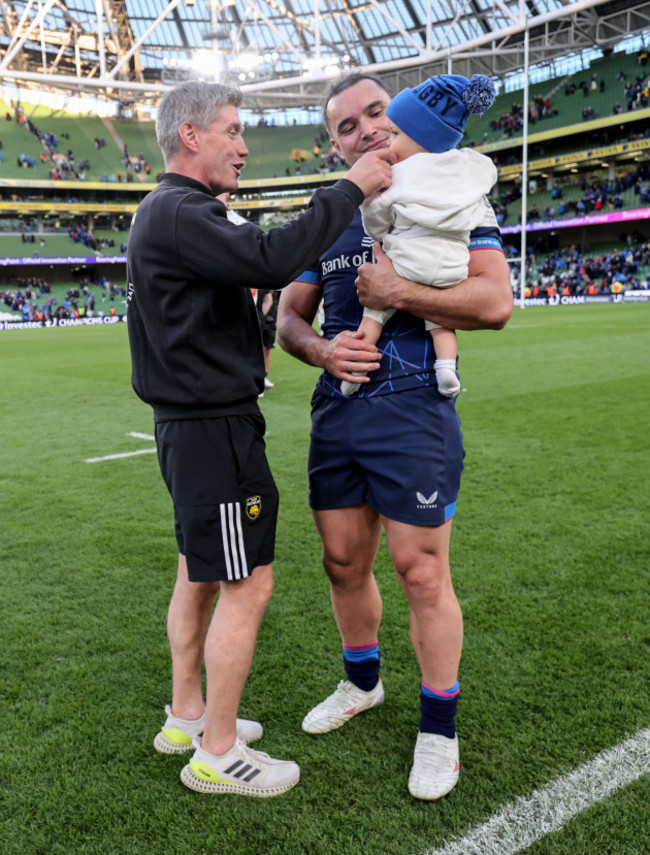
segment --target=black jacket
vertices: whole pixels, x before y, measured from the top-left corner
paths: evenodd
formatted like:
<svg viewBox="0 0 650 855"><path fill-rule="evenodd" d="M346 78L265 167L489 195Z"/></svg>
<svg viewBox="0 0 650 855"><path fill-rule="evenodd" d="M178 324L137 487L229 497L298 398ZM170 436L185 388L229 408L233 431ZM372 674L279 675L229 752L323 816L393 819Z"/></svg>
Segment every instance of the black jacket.
<svg viewBox="0 0 650 855"><path fill-rule="evenodd" d="M344 179L330 188L317 190L306 213L290 223L265 233L253 224L234 225L227 219L225 206L203 184L181 174L165 173L158 187L142 201L133 219L128 244L127 318L132 360L132 384L139 397L154 407L156 420L254 412L257 407L257 396L263 388L264 368L259 323L250 288L278 289L288 284L343 233L364 197L359 187Z"/></svg>

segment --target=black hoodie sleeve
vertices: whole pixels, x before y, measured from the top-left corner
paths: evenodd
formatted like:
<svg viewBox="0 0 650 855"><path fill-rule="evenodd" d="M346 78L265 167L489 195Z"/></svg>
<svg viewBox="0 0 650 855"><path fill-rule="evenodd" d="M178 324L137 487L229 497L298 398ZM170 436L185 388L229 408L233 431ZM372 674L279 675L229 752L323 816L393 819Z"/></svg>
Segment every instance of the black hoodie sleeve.
<svg viewBox="0 0 650 855"><path fill-rule="evenodd" d="M317 190L304 214L282 227L272 229L267 233L253 224L234 225L224 215L224 207L217 199L207 203L205 193L189 193L178 209L174 237L176 250L189 273L202 279L214 279L224 286L276 289L288 284L317 257L337 240L351 221L358 206L363 200L363 192L353 183L344 178L332 187Z"/></svg>

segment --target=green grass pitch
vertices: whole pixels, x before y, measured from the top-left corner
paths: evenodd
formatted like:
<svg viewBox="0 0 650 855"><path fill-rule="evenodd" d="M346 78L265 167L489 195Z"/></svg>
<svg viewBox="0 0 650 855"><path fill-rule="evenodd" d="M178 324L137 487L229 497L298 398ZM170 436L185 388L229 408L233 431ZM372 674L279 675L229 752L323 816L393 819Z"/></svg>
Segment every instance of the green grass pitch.
<svg viewBox="0 0 650 855"><path fill-rule="evenodd" d="M266 726L260 749L300 762L303 781L289 793L271 800L199 796L178 782L184 758L159 756L151 747L171 694L165 623L175 564L171 506L152 453L89 464L85 459L149 448L153 443L127 434L153 432L151 413L131 392L126 326L0 332L1 453L0 696L0 851L5 855L213 855L415 855L461 836L513 800L539 789L650 725L648 649L650 306L637 304L517 309L505 331L459 334L463 390L459 402L467 454L452 543L453 575L466 620L459 714L462 774L458 787L438 804L418 803L407 794L406 783L418 721L419 675L409 641L407 608L383 545L375 567L386 606L380 637L387 702L332 734L313 739L300 731L301 718L342 677L341 654L305 488L310 396L317 373L275 349L270 375L277 385L260 402L267 420L269 457L281 492L275 592L264 620L241 712ZM626 855L650 850L649 786L645 776L529 847L529 855Z"/></svg>

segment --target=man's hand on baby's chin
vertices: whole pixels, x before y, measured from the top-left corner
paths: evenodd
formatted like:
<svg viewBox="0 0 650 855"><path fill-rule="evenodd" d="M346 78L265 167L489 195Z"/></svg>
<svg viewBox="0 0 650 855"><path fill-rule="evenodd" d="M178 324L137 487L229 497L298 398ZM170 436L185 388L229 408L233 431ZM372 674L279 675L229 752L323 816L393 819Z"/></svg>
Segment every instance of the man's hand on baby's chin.
<svg viewBox="0 0 650 855"><path fill-rule="evenodd" d="M392 178L391 163L385 156L390 153L386 150L372 151L366 153L350 168L345 177L357 185L367 198L390 187Z"/></svg>

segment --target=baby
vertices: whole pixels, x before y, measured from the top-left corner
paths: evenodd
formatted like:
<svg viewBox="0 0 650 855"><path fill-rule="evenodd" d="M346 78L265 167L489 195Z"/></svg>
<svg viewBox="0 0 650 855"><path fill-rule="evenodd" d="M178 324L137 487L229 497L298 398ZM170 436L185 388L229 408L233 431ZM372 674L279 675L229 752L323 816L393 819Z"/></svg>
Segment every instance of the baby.
<svg viewBox="0 0 650 855"><path fill-rule="evenodd" d="M380 242L399 276L438 288L452 287L468 277L470 231L490 220L491 207L486 197L496 181L498 171L490 159L469 148L458 149L469 113L482 113L494 102L495 90L492 81L484 75L473 75L470 81L459 75L437 75L413 89L402 90L388 105L386 114L390 122L390 150L393 155L392 183L390 188L366 200L361 207L364 228L367 234ZM451 399L459 394L460 384L456 371L457 344L455 331L426 321L424 326L431 331L436 359L434 365L439 393ZM367 342L376 344L387 321L396 310L377 311L366 308L359 328ZM343 395L352 395L361 384L343 381L340 388Z"/></svg>

